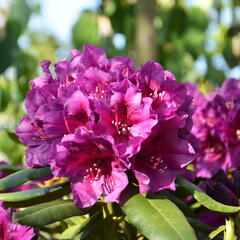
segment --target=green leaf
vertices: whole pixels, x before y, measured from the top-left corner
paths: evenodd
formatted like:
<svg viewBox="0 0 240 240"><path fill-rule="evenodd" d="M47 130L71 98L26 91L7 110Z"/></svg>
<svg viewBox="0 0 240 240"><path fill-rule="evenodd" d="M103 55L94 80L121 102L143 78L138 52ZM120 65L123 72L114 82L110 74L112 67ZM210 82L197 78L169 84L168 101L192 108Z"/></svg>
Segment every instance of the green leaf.
<svg viewBox="0 0 240 240"><path fill-rule="evenodd" d="M72 31L73 41L74 45L79 48L81 48L83 44L88 43L95 45L97 45L99 42L99 36L98 27L97 14L89 11L85 11L81 14L80 18L74 26Z"/></svg>
<svg viewBox="0 0 240 240"><path fill-rule="evenodd" d="M223 225L217 228L217 229L213 231L208 235L209 239L213 239L214 238L220 233L226 229L226 227L227 226Z"/></svg>
<svg viewBox="0 0 240 240"><path fill-rule="evenodd" d="M64 182L66 183L62 183L46 187L29 190L16 192L6 193L0 193L0 200L10 202L15 202L24 201L38 197L39 197L55 192L59 190L65 185L69 183L70 182Z"/></svg>
<svg viewBox="0 0 240 240"><path fill-rule="evenodd" d="M126 215L129 222L133 225L146 237L150 240L197 240L193 230L180 210L171 201L161 194L155 195L151 197L146 198L142 195L138 194L128 200L122 207L123 210Z"/></svg>
<svg viewBox="0 0 240 240"><path fill-rule="evenodd" d="M31 199L16 202L4 201L4 206L8 208L10 207L13 208L24 208L42 203L44 203L58 199L62 198L62 197L71 193L71 188L69 184L65 184L67 185L63 185L63 186L56 189L51 189L51 191L43 195L37 196L39 197L29 198Z"/></svg>
<svg viewBox="0 0 240 240"><path fill-rule="evenodd" d="M193 209L192 209L183 201L177 197L171 192L166 190L165 190L161 192L163 193L163 194L175 204L176 204L181 211L186 215L193 218L195 217L195 213L194 213Z"/></svg>
<svg viewBox="0 0 240 240"><path fill-rule="evenodd" d="M6 132L10 139L16 143L18 144L22 144L23 146L23 144L19 139L17 135L13 132L11 132L6 129Z"/></svg>
<svg viewBox="0 0 240 240"><path fill-rule="evenodd" d="M67 219L64 220L65 223L70 226L76 225L80 225L85 222L87 218L85 217L87 216L75 216L71 217Z"/></svg>
<svg viewBox="0 0 240 240"><path fill-rule="evenodd" d="M8 92L4 89L0 87L0 112L6 110L7 106L8 106L9 96Z"/></svg>
<svg viewBox="0 0 240 240"><path fill-rule="evenodd" d="M71 239L75 237L79 232L81 225L74 225L69 227L61 234L60 239Z"/></svg>
<svg viewBox="0 0 240 240"><path fill-rule="evenodd" d="M1 166L0 164L0 171L6 172L9 173L13 173L21 170L23 169L17 166L14 166L6 164L2 164Z"/></svg>
<svg viewBox="0 0 240 240"><path fill-rule="evenodd" d="M113 222L112 215L109 216L103 219L102 218L102 217L95 215L94 220L90 220L85 226L88 227L83 229L85 229L83 232L81 228L80 234L75 237L75 239L88 240L107 240L111 236L110 240L114 239L114 237L110 235L113 232L108 232L106 233L107 228L109 227L109 223L112 222ZM110 229L109 229L110 231L112 230Z"/></svg>
<svg viewBox="0 0 240 240"><path fill-rule="evenodd" d="M83 232L89 228L91 226L98 222L102 221L103 218L102 213L101 211L98 211L91 216L84 222L81 225L79 233Z"/></svg>
<svg viewBox="0 0 240 240"><path fill-rule="evenodd" d="M34 180L49 176L51 175L50 167L45 167L43 168L34 168L24 169L15 173L4 178L0 179L0 191L4 191L15 188L21 185L30 180Z"/></svg>
<svg viewBox="0 0 240 240"><path fill-rule="evenodd" d="M177 183L181 186L185 188L197 201L210 210L218 212L229 213L234 213L239 211L240 209L240 207L226 205L218 202L213 199L205 193L198 187L194 184L181 177L177 177Z"/></svg>
<svg viewBox="0 0 240 240"><path fill-rule="evenodd" d="M235 228L234 223L232 219L232 218L228 219L225 219L226 225L225 223L226 229L224 232L224 240L237 240L236 236L235 235Z"/></svg>
<svg viewBox="0 0 240 240"><path fill-rule="evenodd" d="M76 205L72 202L74 201L66 200L56 200L51 202L39 204L25 209L24 210L19 212L15 212L13 215L13 220L18 222L22 224L36 227L40 227L74 216L83 215L87 214L87 209L81 209L75 206Z"/></svg>

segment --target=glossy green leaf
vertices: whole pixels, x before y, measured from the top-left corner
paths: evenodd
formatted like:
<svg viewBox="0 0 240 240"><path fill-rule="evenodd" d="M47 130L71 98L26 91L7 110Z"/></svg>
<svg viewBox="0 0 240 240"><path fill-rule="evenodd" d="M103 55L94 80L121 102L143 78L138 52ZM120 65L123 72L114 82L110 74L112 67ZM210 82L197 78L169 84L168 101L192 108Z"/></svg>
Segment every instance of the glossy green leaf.
<svg viewBox="0 0 240 240"><path fill-rule="evenodd" d="M51 175L50 167L45 167L43 168L31 168L22 170L15 173L4 178L0 179L0 191L4 191L15 188L21 185L30 180L34 180L46 177Z"/></svg>
<svg viewBox="0 0 240 240"><path fill-rule="evenodd" d="M70 226L76 225L80 225L84 223L87 219L86 216L74 216L72 217L71 217L67 219L64 220L65 223Z"/></svg>
<svg viewBox="0 0 240 240"><path fill-rule="evenodd" d="M177 206L164 196L159 194L156 196L146 198L142 195L136 194L125 203L122 208L126 215L129 222L133 225L146 237L150 240L195 240L196 238L193 230L180 210L176 207Z"/></svg>
<svg viewBox="0 0 240 240"><path fill-rule="evenodd" d="M110 228L109 230L109 223L112 222L113 222L112 216L109 216L103 219L100 215L95 214L94 219L90 220L85 226L83 231L82 232L83 228L81 229L80 234L75 237L74 239L89 240L103 240L114 239L114 236L111 235L112 232ZM110 230L107 232L105 231Z"/></svg>
<svg viewBox="0 0 240 240"><path fill-rule="evenodd" d="M103 219L103 215L101 211L98 211L91 216L84 222L81 225L79 233L83 232L89 228L91 226L97 223L98 222L99 222Z"/></svg>
<svg viewBox="0 0 240 240"><path fill-rule="evenodd" d="M12 202L4 201L4 205L5 207L20 208L24 208L39 204L44 203L58 199L63 198L61 197L68 195L70 192L71 194L71 189L70 185L66 185L57 189L54 189L48 193L45 194L41 196L32 198L30 199L16 202Z"/></svg>
<svg viewBox="0 0 240 240"><path fill-rule="evenodd" d="M175 204L176 204L181 211L187 216L194 218L195 217L195 213L194 213L193 209L190 208L184 201L180 199L176 196L170 191L165 190L161 192L163 193L163 194Z"/></svg>
<svg viewBox="0 0 240 240"><path fill-rule="evenodd" d="M226 229L226 227L227 226L223 225L217 228L217 229L213 231L208 235L209 239L211 239L215 238L215 237Z"/></svg>
<svg viewBox="0 0 240 240"><path fill-rule="evenodd" d="M239 211L240 209L240 207L233 206L229 206L218 202L216 201L205 193L198 187L194 184L190 182L183 178L179 177L177 179L177 183L181 186L185 188L197 201L210 210L218 212L229 213L234 213Z"/></svg>
<svg viewBox="0 0 240 240"><path fill-rule="evenodd" d="M10 202L15 202L24 201L35 198L43 196L60 190L64 185L68 184L68 182L64 183L62 183L46 187L23 191L7 193L0 193L0 200ZM68 194L70 192L69 190Z"/></svg>
<svg viewBox="0 0 240 240"><path fill-rule="evenodd" d="M76 205L72 202L74 201L66 200L56 200L54 201L40 204L30 207L27 208L22 211L14 213L13 218L13 220L18 222L22 224L37 227L39 227L53 223L73 216L84 215L87 213L87 209L81 209L75 206Z"/></svg>
<svg viewBox="0 0 240 240"><path fill-rule="evenodd" d="M6 164L2 164L1 166L0 164L0 171L6 172L9 173L13 173L21 170L23 169L17 166L14 166Z"/></svg>
<svg viewBox="0 0 240 240"><path fill-rule="evenodd" d="M225 219L226 225L225 223L226 228L224 232L224 240L237 240L237 237L235 235L235 228L234 223L232 218L228 219Z"/></svg>
<svg viewBox="0 0 240 240"><path fill-rule="evenodd" d="M78 234L81 227L80 223L79 225L74 225L69 227L61 234L60 239L72 239Z"/></svg>

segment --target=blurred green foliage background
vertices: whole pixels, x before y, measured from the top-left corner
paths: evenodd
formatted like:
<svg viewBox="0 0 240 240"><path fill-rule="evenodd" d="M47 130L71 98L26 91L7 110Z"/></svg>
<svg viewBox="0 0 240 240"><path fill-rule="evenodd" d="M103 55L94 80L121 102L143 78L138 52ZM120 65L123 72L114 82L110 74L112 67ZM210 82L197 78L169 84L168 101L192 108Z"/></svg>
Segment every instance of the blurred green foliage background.
<svg viewBox="0 0 240 240"><path fill-rule="evenodd" d="M96 11L85 10L76 16L76 21L71 30L71 40L63 44L57 36L38 28L33 32L29 27L34 16L41 14L41 6L40 1L14 0L8 0L0 9L0 161L5 160L15 164L23 163L24 155L24 146L18 142L17 138L14 134L14 129L19 121L20 117L24 115L24 99L29 87L27 82L42 73L39 68L41 60L48 59L54 62L62 57L68 57L64 49L77 48L81 49L84 43L90 43L104 48L110 57L117 55L128 55L134 59L136 65L142 64L149 60L159 61L165 68L173 72L179 81L186 81L199 82L205 91L213 85L219 85L226 78L230 76L240 74L239 66L240 54L240 0L121 0L100 0L96 2ZM73 3L68 0L68 4Z"/></svg>

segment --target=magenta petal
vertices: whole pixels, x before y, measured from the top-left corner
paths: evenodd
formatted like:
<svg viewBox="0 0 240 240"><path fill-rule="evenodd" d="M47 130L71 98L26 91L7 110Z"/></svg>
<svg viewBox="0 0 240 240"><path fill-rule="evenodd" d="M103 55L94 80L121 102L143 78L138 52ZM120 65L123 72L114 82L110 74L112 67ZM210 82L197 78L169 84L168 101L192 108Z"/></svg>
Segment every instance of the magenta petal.
<svg viewBox="0 0 240 240"><path fill-rule="evenodd" d="M55 71L57 74L57 76L61 83L65 83L67 75L69 72L69 65L67 61L66 60L63 60L59 61L59 62L55 64Z"/></svg>
<svg viewBox="0 0 240 240"><path fill-rule="evenodd" d="M46 114L45 113L45 117L43 121L43 124L45 131L46 136L51 137L62 136L67 133L68 133L68 129L67 128L64 120L64 116L63 111L53 111Z"/></svg>
<svg viewBox="0 0 240 240"><path fill-rule="evenodd" d="M38 144L40 145L32 147L28 147L26 153L26 159L28 167L36 167L41 166L41 167L49 165L50 162L55 155L55 142L50 143L46 141L41 141L43 142Z"/></svg>
<svg viewBox="0 0 240 240"><path fill-rule="evenodd" d="M95 203L100 197L102 193L101 182L99 181L95 181L91 182L88 180L84 180L83 182L73 181L71 183L73 198L75 202L78 207L83 208L91 206L95 204Z"/></svg>
<svg viewBox="0 0 240 240"><path fill-rule="evenodd" d="M109 184L112 185L112 191L108 192L108 187L103 188L105 197L104 196L104 201L109 202L119 202L121 192L125 189L128 184L128 180L127 176L124 172L115 170L113 170L110 177L109 178ZM104 186L104 183L102 183L102 186Z"/></svg>
<svg viewBox="0 0 240 240"><path fill-rule="evenodd" d="M30 145L28 146L36 145L36 140L40 140L40 137L38 131L36 131L36 128L28 116L24 116L26 117L23 117L20 123L17 127L16 130L16 134L19 136L20 140L26 144Z"/></svg>
<svg viewBox="0 0 240 240"><path fill-rule="evenodd" d="M111 83L112 78L110 74L100 69L91 67L85 71L83 76L84 78L84 86L88 93L102 94L99 92L105 89L106 89L106 85Z"/></svg>
<svg viewBox="0 0 240 240"><path fill-rule="evenodd" d="M179 169L184 167L191 162L196 159L196 153L192 146L191 147L190 143L185 140L178 138L177 138L172 141L171 140L167 143L169 144L165 146L162 152L162 158L166 160L168 164L172 169L179 170Z"/></svg>
<svg viewBox="0 0 240 240"><path fill-rule="evenodd" d="M139 183L139 189L140 193L144 193L148 192L150 188L149 186L150 182L150 178L145 174L136 170L134 170L135 177L136 177Z"/></svg>
<svg viewBox="0 0 240 240"><path fill-rule="evenodd" d="M72 49L71 51L70 49L70 54L73 56L77 56L81 54L81 51L77 49Z"/></svg>
<svg viewBox="0 0 240 240"><path fill-rule="evenodd" d="M162 66L158 63L149 61L144 65L142 67L140 72L141 76L141 78L145 83L142 82L142 84L144 84L148 85L150 89L155 90L159 87L161 83L164 79L164 70Z"/></svg>
<svg viewBox="0 0 240 240"><path fill-rule="evenodd" d="M114 58L110 59L110 68L109 70L113 76L116 81L118 81L124 78L130 78L133 73L135 69L134 70L134 65L132 59L128 57L118 56L116 57L112 57Z"/></svg>
<svg viewBox="0 0 240 240"><path fill-rule="evenodd" d="M82 55L82 61L86 68L93 67L97 67L104 68L108 64L108 60L107 60L105 52L102 49L89 44L85 44L84 47Z"/></svg>
<svg viewBox="0 0 240 240"><path fill-rule="evenodd" d="M34 115L37 111L39 107L45 104L45 102L42 94L39 90L33 89L31 89L28 93L27 95L26 102L25 101L26 108L30 117L33 117Z"/></svg>
<svg viewBox="0 0 240 240"><path fill-rule="evenodd" d="M195 163L197 164L195 165L196 171L196 176L199 177L206 178L210 178L217 173L217 171L221 168L222 162L225 160L223 159L213 162L208 160L207 156L204 156L206 157L202 159Z"/></svg>
<svg viewBox="0 0 240 240"><path fill-rule="evenodd" d="M132 126L130 130L131 134L136 137L143 137L141 138L146 139L150 134L153 127L157 124L157 120L152 119L148 119L148 120L141 122Z"/></svg>
<svg viewBox="0 0 240 240"><path fill-rule="evenodd" d="M167 169L162 173L158 171L151 169L146 169L146 173L147 173L150 179L150 183L149 185L150 189L152 192L156 192L161 190L168 189L175 190L175 186L174 183L176 176L176 172L173 171L169 169Z"/></svg>
<svg viewBox="0 0 240 240"><path fill-rule="evenodd" d="M13 223L12 226L12 228L10 232L9 233L9 239L20 240L24 239L25 240L32 240L35 235L34 230L32 227L25 226L15 223Z"/></svg>
<svg viewBox="0 0 240 240"><path fill-rule="evenodd" d="M6 210L1 206L2 204L0 203L0 239L3 240L31 240L33 239L35 235L34 230L32 227L20 225L20 224L12 222L11 217L12 219L10 211Z"/></svg>
<svg viewBox="0 0 240 240"><path fill-rule="evenodd" d="M167 168L163 171L161 171L143 166L139 166L139 167L134 166L134 173L139 183L140 192L143 193L149 190L153 192L156 192L161 190L168 189L175 190L175 186L174 182L177 174L177 172Z"/></svg>
<svg viewBox="0 0 240 240"><path fill-rule="evenodd" d="M90 117L91 110L89 105L89 101L87 97L80 91L78 90L73 93L72 94L67 100L64 107L65 109L65 116L73 116L76 120L77 121L84 123L85 123L88 121L88 117Z"/></svg>

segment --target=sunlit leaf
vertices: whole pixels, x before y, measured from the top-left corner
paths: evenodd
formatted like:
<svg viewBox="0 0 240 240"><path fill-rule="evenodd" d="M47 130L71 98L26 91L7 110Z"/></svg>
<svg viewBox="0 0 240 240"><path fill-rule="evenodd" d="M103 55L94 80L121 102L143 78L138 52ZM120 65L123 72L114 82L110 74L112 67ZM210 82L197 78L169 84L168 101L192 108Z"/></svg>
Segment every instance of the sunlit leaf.
<svg viewBox="0 0 240 240"><path fill-rule="evenodd" d="M193 230L180 210L168 199L162 195L158 195L158 197L146 198L142 195L138 194L128 200L122 207L122 208L126 215L129 222L135 226L142 234L150 240L189 240L195 240L196 238Z"/></svg>
<svg viewBox="0 0 240 240"><path fill-rule="evenodd" d="M84 215L87 213L87 209L81 209L75 206L76 205L72 202L74 201L66 200L55 200L57 201L47 202L49 203L44 203L30 207L27 208L22 211L14 213L13 217L14 221L20 222L22 224L26 225L39 227L53 223L57 221L65 219L73 216Z"/></svg>
<svg viewBox="0 0 240 240"><path fill-rule="evenodd" d="M0 199L1 201L14 202L24 201L50 194L58 191L62 189L63 186L69 184L67 183L62 183L54 185L48 187L38 188L30 190L16 192L6 193L0 193ZM67 186L66 193L70 193L70 188L68 187Z"/></svg>
<svg viewBox="0 0 240 240"><path fill-rule="evenodd" d="M240 207L233 206L229 206L218 202L216 201L205 193L198 187L184 178L178 177L177 179L177 183L181 186L185 188L195 199L205 207L213 211L227 213L234 213L239 211L240 209Z"/></svg>
<svg viewBox="0 0 240 240"><path fill-rule="evenodd" d="M217 228L217 229L213 231L207 236L209 236L209 240L210 239L216 238L215 237L226 229L226 227L227 226L223 225Z"/></svg>
<svg viewBox="0 0 240 240"><path fill-rule="evenodd" d="M69 227L61 234L60 239L71 239L75 237L79 232L81 226L80 224L78 225L74 225Z"/></svg>
<svg viewBox="0 0 240 240"><path fill-rule="evenodd" d="M44 167L42 168L34 168L24 169L15 173L4 178L0 179L0 191L4 191L15 188L21 185L30 180L34 180L46 177L51 175L50 167Z"/></svg>

